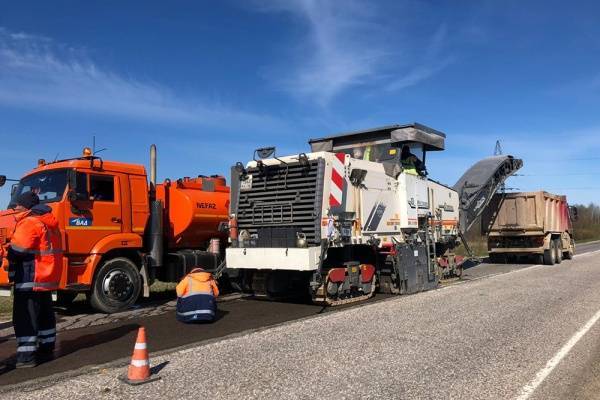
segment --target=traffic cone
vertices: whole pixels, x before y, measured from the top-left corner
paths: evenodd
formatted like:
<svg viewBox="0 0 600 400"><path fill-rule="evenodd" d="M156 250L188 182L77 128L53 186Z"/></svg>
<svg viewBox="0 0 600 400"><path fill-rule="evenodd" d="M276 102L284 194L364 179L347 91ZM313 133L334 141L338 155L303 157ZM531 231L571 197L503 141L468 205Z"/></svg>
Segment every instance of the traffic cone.
<svg viewBox="0 0 600 400"><path fill-rule="evenodd" d="M138 333L127 375L123 380L127 383L133 385L137 385L150 382L161 378L159 377L151 377L150 371L145 329L144 327L140 327Z"/></svg>

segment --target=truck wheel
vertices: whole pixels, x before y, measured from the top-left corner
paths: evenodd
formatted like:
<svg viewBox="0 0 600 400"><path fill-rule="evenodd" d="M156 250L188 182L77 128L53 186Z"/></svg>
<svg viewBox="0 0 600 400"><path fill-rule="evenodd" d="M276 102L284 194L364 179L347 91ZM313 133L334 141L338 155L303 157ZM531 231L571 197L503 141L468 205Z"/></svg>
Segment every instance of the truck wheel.
<svg viewBox="0 0 600 400"><path fill-rule="evenodd" d="M551 240L549 244L550 248L548 250L544 250L543 258L544 264L549 265L554 265L555 263L556 250L555 249L555 244L553 240Z"/></svg>
<svg viewBox="0 0 600 400"><path fill-rule="evenodd" d="M98 271L93 284L90 302L91 306L98 311L110 314L127 309L130 306L135 303L141 290L141 277L135 264L127 258L119 257L105 261Z"/></svg>
<svg viewBox="0 0 600 400"><path fill-rule="evenodd" d="M572 250L570 250L568 251L563 253L563 258L566 260L572 260L574 255Z"/></svg>
<svg viewBox="0 0 600 400"><path fill-rule="evenodd" d="M571 241L571 244L566 252L563 253L563 259L568 260L569 260L573 259L574 253L574 247Z"/></svg>
<svg viewBox="0 0 600 400"><path fill-rule="evenodd" d="M555 255L556 264L560 264L562 261L563 250L562 249L562 243L560 239L555 239L554 241L555 245L556 257Z"/></svg>

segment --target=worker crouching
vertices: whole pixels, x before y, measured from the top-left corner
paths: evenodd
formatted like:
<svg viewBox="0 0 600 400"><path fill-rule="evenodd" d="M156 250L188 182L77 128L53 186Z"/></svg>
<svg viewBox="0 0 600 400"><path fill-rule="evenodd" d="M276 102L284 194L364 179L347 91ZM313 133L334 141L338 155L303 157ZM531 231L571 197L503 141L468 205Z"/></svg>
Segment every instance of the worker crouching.
<svg viewBox="0 0 600 400"><path fill-rule="evenodd" d="M208 321L210 322L214 320L216 315L216 299L219 294L219 289L211 273L206 272L201 268L196 268L183 278L177 286L176 289L178 297L176 311L177 320L187 323L193 322Z"/></svg>

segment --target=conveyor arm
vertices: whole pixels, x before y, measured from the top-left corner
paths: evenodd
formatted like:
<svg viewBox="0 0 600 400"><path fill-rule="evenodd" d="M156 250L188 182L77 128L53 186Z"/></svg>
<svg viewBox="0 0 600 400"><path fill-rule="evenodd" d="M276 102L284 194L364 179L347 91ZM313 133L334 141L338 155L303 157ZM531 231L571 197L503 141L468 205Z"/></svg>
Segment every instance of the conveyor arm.
<svg viewBox="0 0 600 400"><path fill-rule="evenodd" d="M468 169L465 173L452 188L459 193L459 228L462 235L470 228L477 218L487 206L496 192L500 187L504 181L522 167L523 163L522 159L516 159L509 155L502 155L485 158L481 160Z"/></svg>

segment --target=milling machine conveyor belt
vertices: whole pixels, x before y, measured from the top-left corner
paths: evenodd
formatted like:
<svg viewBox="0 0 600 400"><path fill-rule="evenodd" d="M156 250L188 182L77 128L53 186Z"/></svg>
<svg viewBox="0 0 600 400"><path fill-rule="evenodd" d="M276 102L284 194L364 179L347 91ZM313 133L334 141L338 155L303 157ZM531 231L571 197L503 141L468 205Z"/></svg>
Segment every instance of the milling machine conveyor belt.
<svg viewBox="0 0 600 400"><path fill-rule="evenodd" d="M469 168L457 182L452 189L458 192L460 205L459 228L461 233L465 233L470 228L477 218L487 206L496 192L500 187L504 181L522 167L523 163L522 159L517 159L509 155L502 155L485 158L481 160Z"/></svg>

